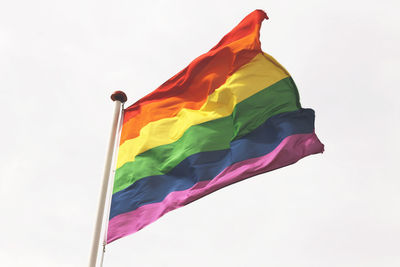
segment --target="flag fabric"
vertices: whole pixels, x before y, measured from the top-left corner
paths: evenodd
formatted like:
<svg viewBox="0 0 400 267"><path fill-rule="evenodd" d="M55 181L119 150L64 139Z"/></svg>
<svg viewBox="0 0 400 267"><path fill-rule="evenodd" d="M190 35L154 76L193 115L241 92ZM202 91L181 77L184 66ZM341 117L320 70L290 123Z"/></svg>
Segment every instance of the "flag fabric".
<svg viewBox="0 0 400 267"><path fill-rule="evenodd" d="M314 111L310 109L303 109L300 104L297 88L289 73L273 58L262 51L259 39L259 33L262 21L269 18L263 10L256 10L247 16L212 49L194 60L184 69L152 92L124 110L123 121L113 189L107 239L108 243L137 231L156 220L167 212L183 206L223 187L250 177L291 164L308 155L323 152L323 145L314 133Z"/></svg>

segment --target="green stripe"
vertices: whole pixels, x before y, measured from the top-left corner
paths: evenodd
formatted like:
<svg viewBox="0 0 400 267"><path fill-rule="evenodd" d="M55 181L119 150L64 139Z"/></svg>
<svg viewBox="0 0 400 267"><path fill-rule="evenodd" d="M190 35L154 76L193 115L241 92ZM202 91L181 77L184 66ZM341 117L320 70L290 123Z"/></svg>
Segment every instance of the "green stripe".
<svg viewBox="0 0 400 267"><path fill-rule="evenodd" d="M135 161L126 163L116 170L113 193L120 191L129 186L139 179L149 176L166 174L188 156L205 151L212 151L225 149L229 148L232 141L245 135L254 130L269 118L280 113L298 110L300 106L299 98L297 89L291 77L287 77L255 94L236 105L231 115L229 116L192 126L186 131L180 139L172 143L156 147L140 154L136 156Z"/></svg>

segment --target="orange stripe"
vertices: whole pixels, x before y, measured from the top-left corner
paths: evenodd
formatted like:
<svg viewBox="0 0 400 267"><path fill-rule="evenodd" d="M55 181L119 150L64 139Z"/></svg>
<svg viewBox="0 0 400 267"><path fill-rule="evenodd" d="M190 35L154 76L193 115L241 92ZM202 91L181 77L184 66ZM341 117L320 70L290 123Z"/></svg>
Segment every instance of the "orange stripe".
<svg viewBox="0 0 400 267"><path fill-rule="evenodd" d="M259 31L263 20L268 18L264 11L256 10L250 14L245 18L213 48L207 53L197 58L183 70L162 85L157 89L126 109L124 115L124 123L123 130L121 134L121 144L125 141L139 136L140 129L150 122L165 118L175 117L182 108L198 110L207 99L208 95L223 84L229 76L261 52L261 47L259 39Z"/></svg>

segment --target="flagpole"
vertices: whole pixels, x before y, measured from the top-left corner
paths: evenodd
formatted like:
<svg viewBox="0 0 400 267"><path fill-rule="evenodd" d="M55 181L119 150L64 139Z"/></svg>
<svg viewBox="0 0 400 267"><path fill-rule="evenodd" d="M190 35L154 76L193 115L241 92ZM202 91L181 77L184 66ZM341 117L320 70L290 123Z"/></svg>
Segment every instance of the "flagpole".
<svg viewBox="0 0 400 267"><path fill-rule="evenodd" d="M98 252L100 245L100 238L104 217L104 210L106 199L109 181L112 162L117 132L119 119L123 105L126 101L127 97L125 93L121 91L115 91L111 96L111 98L115 103L114 113L107 153L102 182L97 213L96 222L92 242L90 258L89 267L96 267L97 260L98 256Z"/></svg>

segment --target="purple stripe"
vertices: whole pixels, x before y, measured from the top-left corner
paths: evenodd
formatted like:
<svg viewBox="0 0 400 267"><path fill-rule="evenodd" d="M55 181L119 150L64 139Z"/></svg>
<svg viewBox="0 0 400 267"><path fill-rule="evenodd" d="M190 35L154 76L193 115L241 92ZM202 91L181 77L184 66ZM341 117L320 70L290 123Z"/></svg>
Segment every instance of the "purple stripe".
<svg viewBox="0 0 400 267"><path fill-rule="evenodd" d="M246 160L233 164L225 169L212 180L202 181L187 190L171 192L162 202L148 204L140 207L135 210L114 217L109 221L107 243L136 232L159 218L169 211L176 209L228 185L245 179L255 175L269 171L295 163L300 159L309 155L323 152L323 145L318 139L314 132L311 134L299 134L290 136L286 138L271 152L263 156Z"/></svg>

